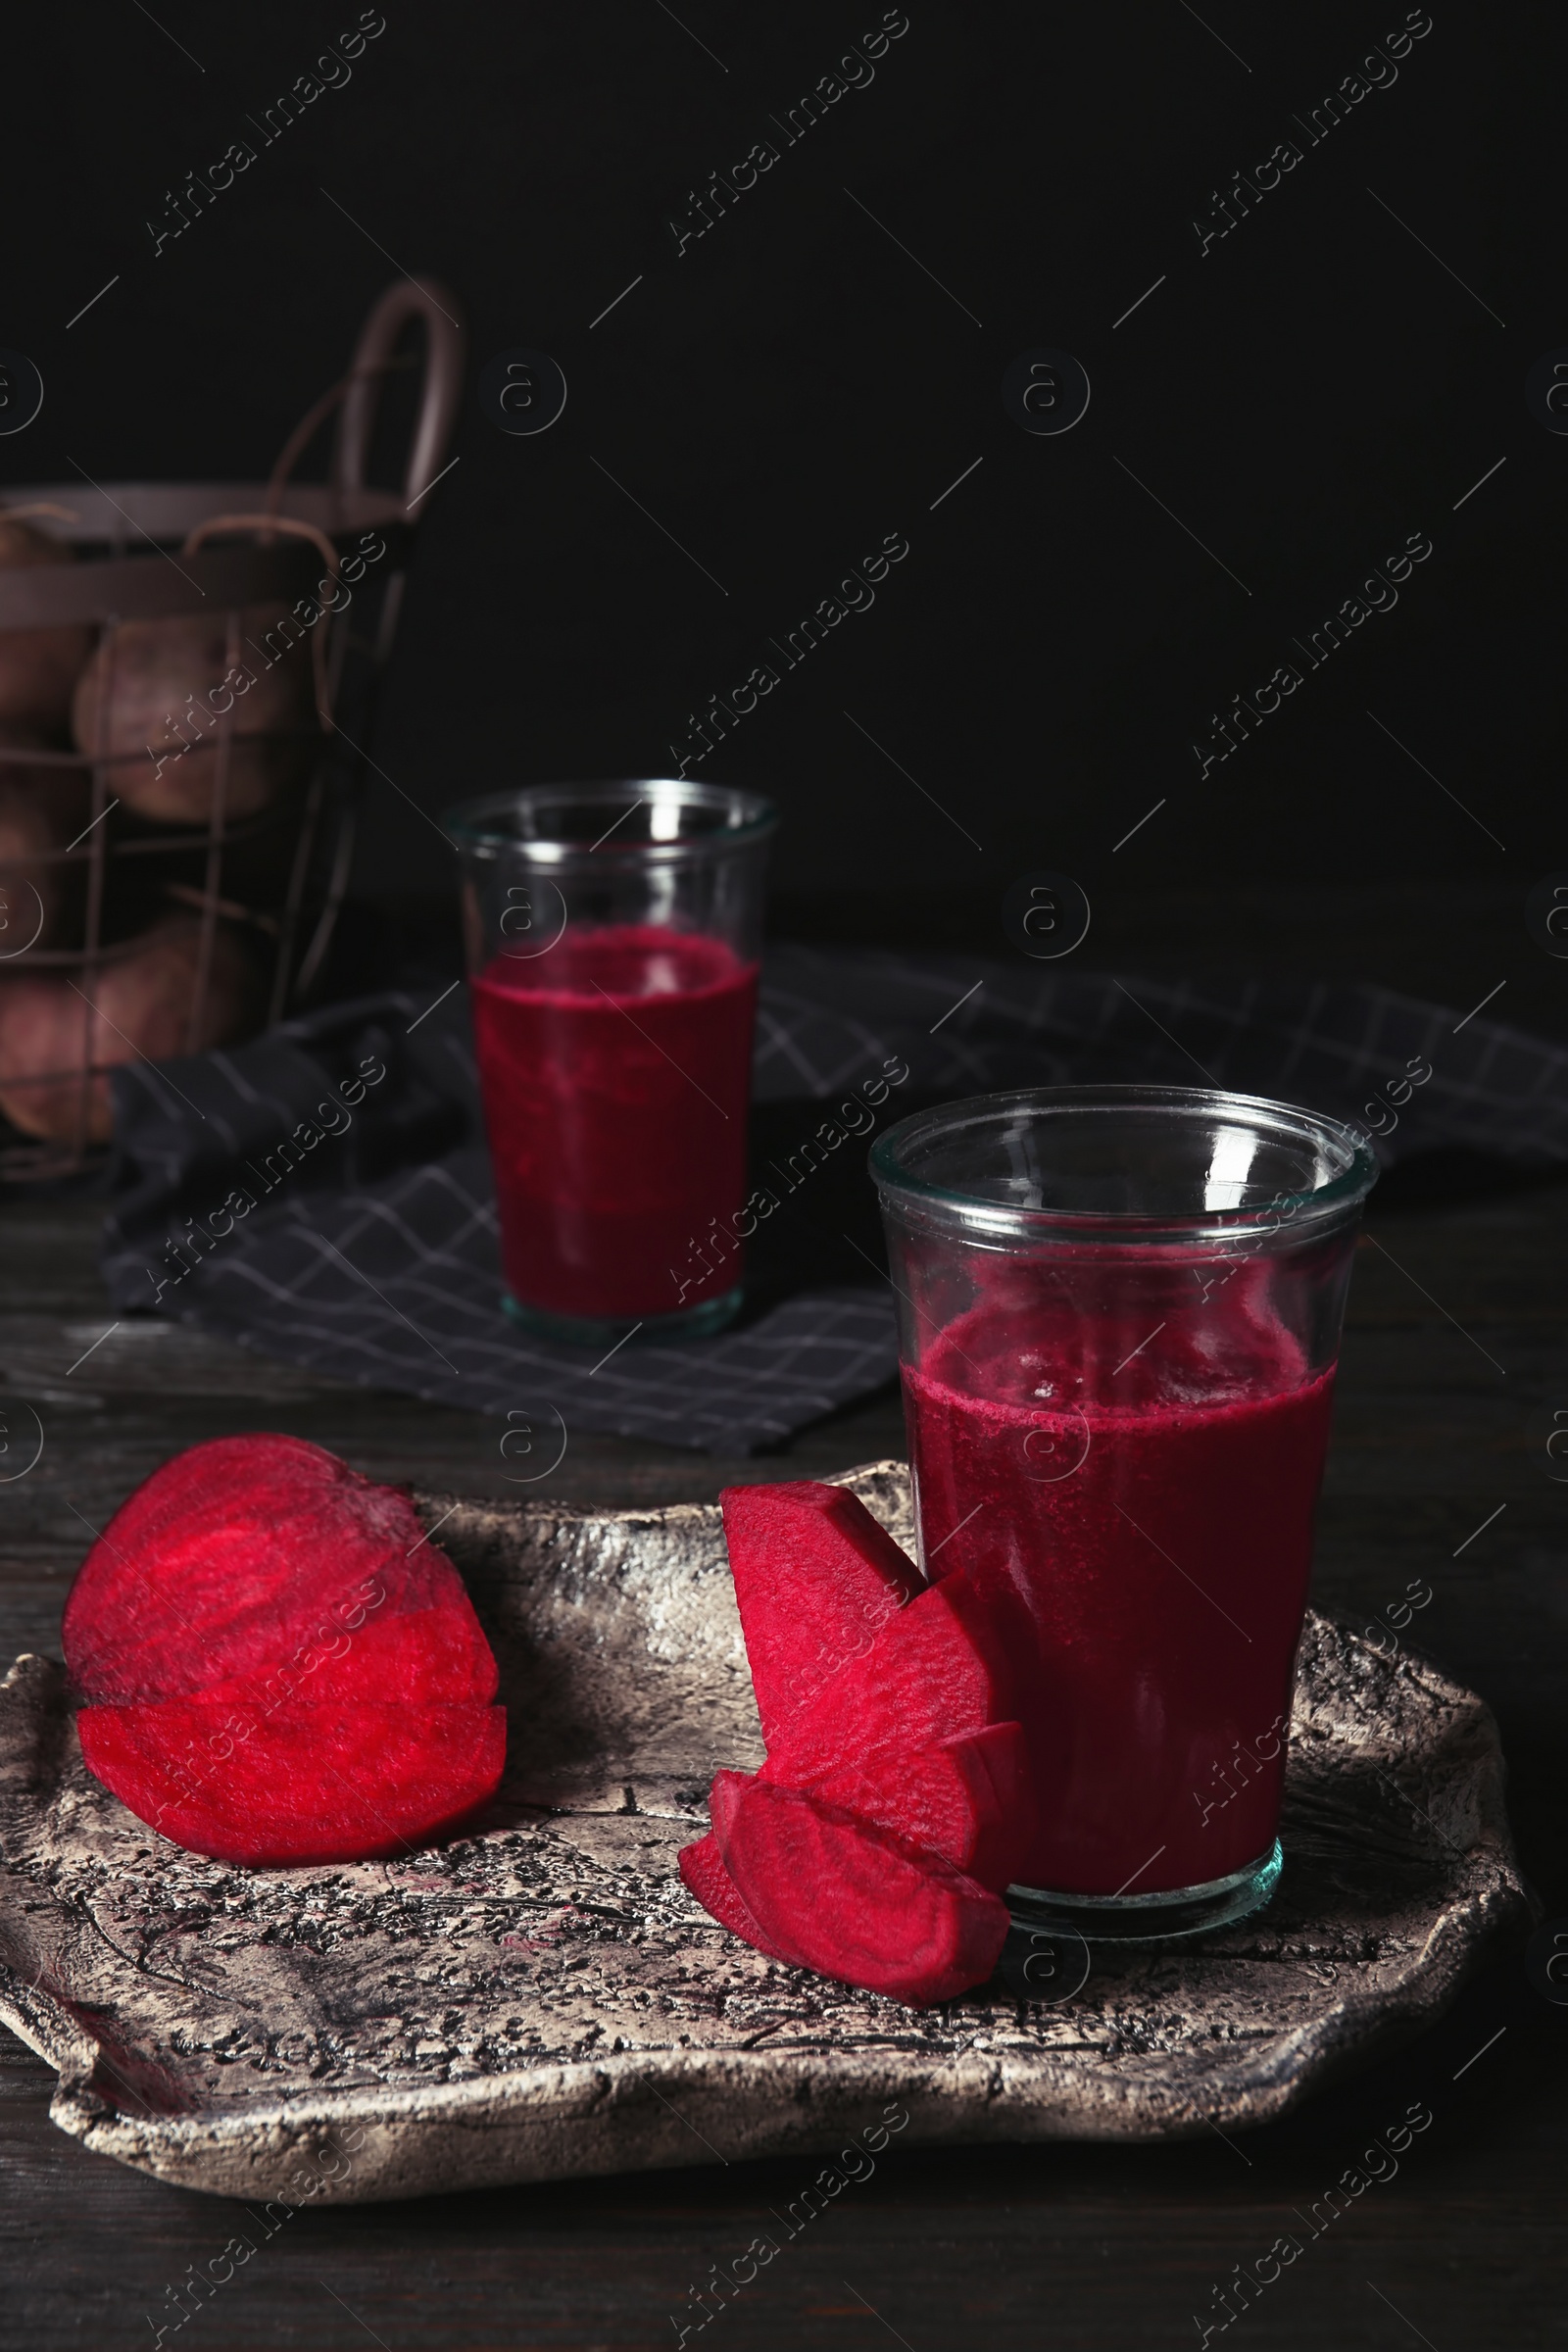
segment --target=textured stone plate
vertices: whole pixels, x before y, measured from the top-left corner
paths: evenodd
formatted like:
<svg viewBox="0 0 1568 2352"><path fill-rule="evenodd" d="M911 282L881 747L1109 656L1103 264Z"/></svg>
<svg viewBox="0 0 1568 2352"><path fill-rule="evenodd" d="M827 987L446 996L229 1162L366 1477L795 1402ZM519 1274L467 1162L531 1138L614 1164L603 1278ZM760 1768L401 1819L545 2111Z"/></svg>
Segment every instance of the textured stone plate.
<svg viewBox="0 0 1568 2352"><path fill-rule="evenodd" d="M1495 1727L1482 1702L1417 1658L1385 1659L1344 1628L1309 1618L1292 1730L1281 1892L1261 1916L1193 1942L1096 1958L1083 1987L1052 2005L1016 2002L997 1985L927 2013L771 1963L708 1921L675 1877L675 1852L705 1826L706 1786L718 1765L751 1766L762 1753L715 1506L612 1512L488 1505L431 1494L419 1506L466 1576L501 1660L513 1730L508 1787L481 1833L398 1862L258 1872L190 1856L150 1832L84 1772L56 1666L23 1658L0 1689L0 2015L60 2073L52 2116L90 2147L181 2185L242 2197L377 2199L449 2188L828 2148L898 2101L914 2141L1165 2136L1264 2121L1375 2045L1412 2032L1447 2004L1492 1934L1529 1916L1511 1853ZM907 1474L887 1462L845 1478L907 1543Z"/></svg>

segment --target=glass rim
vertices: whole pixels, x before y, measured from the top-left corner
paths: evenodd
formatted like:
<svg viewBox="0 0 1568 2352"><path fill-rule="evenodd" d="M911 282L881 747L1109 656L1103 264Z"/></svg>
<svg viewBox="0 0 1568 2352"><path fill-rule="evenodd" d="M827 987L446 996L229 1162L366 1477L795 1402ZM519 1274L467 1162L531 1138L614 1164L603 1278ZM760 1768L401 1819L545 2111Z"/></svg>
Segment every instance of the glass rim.
<svg viewBox="0 0 1568 2352"><path fill-rule="evenodd" d="M906 1208L951 1230L997 1241L1050 1238L1106 1246L1129 1243L1202 1244L1254 1233L1273 1239L1288 1221L1294 1231L1348 1219L1365 1200L1380 1171L1375 1155L1355 1129L1330 1115L1269 1098L1219 1089L1139 1084L1103 1084L1006 1090L973 1096L911 1113L877 1138L869 1152L869 1169L885 1208ZM1019 1206L956 1187L928 1183L903 1162L908 1147L948 1130L1032 1111L1038 1114L1158 1107L1193 1119L1217 1113L1261 1132L1329 1144L1345 1163L1329 1181L1302 1192L1275 1194L1266 1204L1187 1211L1181 1214Z"/></svg>
<svg viewBox="0 0 1568 2352"><path fill-rule="evenodd" d="M513 852L538 864L563 865L592 857L617 863L701 860L763 843L778 828L779 812L774 804L751 789L687 778L650 776L538 783L508 788L456 804L442 812L439 822L459 849L485 858ZM633 837L616 842L612 831L598 842L532 837L499 826L494 819L524 807L606 807L626 800L626 814L648 794L677 806L723 812L726 821L708 830L660 840Z"/></svg>

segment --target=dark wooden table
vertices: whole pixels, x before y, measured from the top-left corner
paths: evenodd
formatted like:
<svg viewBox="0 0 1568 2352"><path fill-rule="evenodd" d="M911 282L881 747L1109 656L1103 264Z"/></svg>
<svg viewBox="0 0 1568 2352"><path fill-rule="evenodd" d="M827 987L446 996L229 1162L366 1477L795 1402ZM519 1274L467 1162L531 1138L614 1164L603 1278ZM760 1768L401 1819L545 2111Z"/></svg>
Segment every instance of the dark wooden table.
<svg viewBox="0 0 1568 2352"><path fill-rule="evenodd" d="M713 2345L962 2352L998 2341L1054 2348L1194 2344L1233 2265L1253 2263L1414 2099L1435 2117L1390 2180L1367 2190L1235 2325L1250 2345L1511 2349L1568 2341L1567 2012L1535 1992L1516 1948L1501 1950L1439 2028L1257 2134L1192 2144L886 2151L874 2176L846 2191L711 2323ZM1318 1551L1318 1602L1372 1613L1426 1577L1437 1597L1416 1623L1425 1648L1488 1697L1501 1721L1522 1859L1550 1915L1568 1914L1568 1711L1561 1660L1568 1636L1568 1488L1551 1486L1526 1445L1533 1412L1568 1399L1561 1304L1568 1266L1568 1187L1550 1185L1434 1209L1378 1210L1358 1259ZM688 2288L734 2260L815 2171L797 2159L452 2196L414 2204L298 2213L170 2341L214 2352L224 2346L649 2348L675 2345ZM134 1321L93 1348L110 1320L95 1270L96 1205L79 1200L0 1207L0 1398L31 1403L46 1430L39 1466L0 1492L0 1653L59 1650L60 1608L88 1534L166 1456L199 1439L262 1426L310 1436L372 1476L503 1495L499 1425L472 1415L309 1378L181 1328ZM224 2248L242 2209L159 2184L90 2154L49 2125L50 2071L0 2034L0 2335L24 2347L149 2345L173 2315L166 2290ZM897 1399L884 1393L760 1461L727 1462L626 1441L576 1437L547 1491L573 1499L704 1498L732 1479L815 1475L903 1448ZM33 1423L12 1403L12 1460L25 1459Z"/></svg>

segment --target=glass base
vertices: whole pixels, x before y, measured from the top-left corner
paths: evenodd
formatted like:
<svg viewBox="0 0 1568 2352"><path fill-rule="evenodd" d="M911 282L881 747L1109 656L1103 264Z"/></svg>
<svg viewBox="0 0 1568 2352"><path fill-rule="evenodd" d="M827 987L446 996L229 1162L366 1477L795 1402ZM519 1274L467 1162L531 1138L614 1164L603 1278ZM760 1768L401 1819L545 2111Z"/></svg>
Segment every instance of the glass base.
<svg viewBox="0 0 1568 2352"><path fill-rule="evenodd" d="M1263 1907L1273 1894L1284 1865L1278 1839L1264 1857L1223 1878L1191 1886L1138 1895L1101 1896L1054 1892L1016 1886L1007 1887L1004 1898L1015 1926L1029 1931L1071 1931L1088 1942L1143 1944L1201 1934L1233 1923Z"/></svg>
<svg viewBox="0 0 1568 2352"><path fill-rule="evenodd" d="M558 1342L582 1348L612 1348L626 1342L634 1346L656 1341L708 1337L725 1328L739 1311L744 1296L742 1287L686 1310L640 1318L598 1318L562 1315L521 1303L507 1292L501 1299L506 1312L527 1331Z"/></svg>

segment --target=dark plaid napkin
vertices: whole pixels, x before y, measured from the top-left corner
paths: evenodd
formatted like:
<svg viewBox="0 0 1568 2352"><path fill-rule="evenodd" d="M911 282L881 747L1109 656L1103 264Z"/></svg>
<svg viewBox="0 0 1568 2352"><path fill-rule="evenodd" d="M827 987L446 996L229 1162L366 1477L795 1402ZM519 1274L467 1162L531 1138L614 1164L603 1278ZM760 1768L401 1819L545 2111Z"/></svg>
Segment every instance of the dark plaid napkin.
<svg viewBox="0 0 1568 2352"><path fill-rule="evenodd" d="M763 976L756 1060L755 1166L788 1211L760 1227L749 1268L747 1313L729 1331L704 1342L625 1345L607 1357L528 1337L504 1318L492 1191L479 1115L466 991L380 994L329 1006L237 1049L114 1073L116 1151L102 1262L114 1305L190 1319L303 1368L512 1417L544 1465L572 1428L607 1430L733 1454L762 1447L893 1377L897 1358L890 1297L877 1263L875 1207L863 1161L870 1131L923 1103L1009 1086L1107 1080L1204 1083L1291 1100L1355 1121L1387 1160L1446 1148L1536 1165L1568 1158L1568 1054L1506 1028L1362 986L1280 982L1178 984L872 951L784 949L771 953Z"/></svg>

